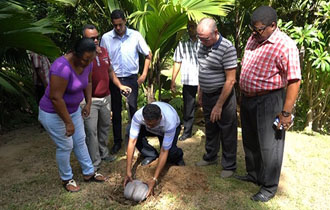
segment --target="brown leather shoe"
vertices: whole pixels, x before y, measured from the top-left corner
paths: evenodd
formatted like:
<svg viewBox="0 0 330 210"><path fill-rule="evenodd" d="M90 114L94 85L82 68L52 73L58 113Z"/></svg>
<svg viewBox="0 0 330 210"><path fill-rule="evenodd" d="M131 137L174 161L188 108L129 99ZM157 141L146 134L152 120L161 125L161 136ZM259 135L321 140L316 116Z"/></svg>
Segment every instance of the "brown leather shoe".
<svg viewBox="0 0 330 210"><path fill-rule="evenodd" d="M74 179L69 179L71 180L63 181L62 180L63 186L68 192L76 192L80 191L80 188L76 183Z"/></svg>
<svg viewBox="0 0 330 210"><path fill-rule="evenodd" d="M85 182L92 182L90 181L99 182L104 182L108 179L106 177L101 174L97 172L96 172L92 175L86 175L88 176L84 175L83 177Z"/></svg>

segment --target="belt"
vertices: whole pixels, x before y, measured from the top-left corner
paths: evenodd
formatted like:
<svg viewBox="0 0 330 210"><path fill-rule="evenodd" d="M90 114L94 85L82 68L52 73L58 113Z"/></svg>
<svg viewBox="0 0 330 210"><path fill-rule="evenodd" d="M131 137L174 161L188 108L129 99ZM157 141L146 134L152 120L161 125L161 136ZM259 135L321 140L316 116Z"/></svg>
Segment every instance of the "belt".
<svg viewBox="0 0 330 210"><path fill-rule="evenodd" d="M253 97L265 95L274 91L277 91L275 90L266 90L258 92L253 93L249 93L242 90L241 91L242 95L246 97Z"/></svg>
<svg viewBox="0 0 330 210"><path fill-rule="evenodd" d="M128 79L132 79L137 77L137 74L132 74L126 77L117 77L118 79L122 81Z"/></svg>

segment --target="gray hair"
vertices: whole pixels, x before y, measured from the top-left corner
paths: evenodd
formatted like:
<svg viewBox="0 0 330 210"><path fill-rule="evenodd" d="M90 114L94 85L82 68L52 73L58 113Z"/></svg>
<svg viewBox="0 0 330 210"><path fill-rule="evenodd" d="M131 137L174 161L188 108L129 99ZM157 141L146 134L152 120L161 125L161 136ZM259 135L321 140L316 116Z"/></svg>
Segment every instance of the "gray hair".
<svg viewBox="0 0 330 210"><path fill-rule="evenodd" d="M204 30L207 29L211 30L212 33L216 31L217 29L216 21L212 18L208 17L203 17L205 18L202 18L198 24L197 28L198 26L198 28L202 27Z"/></svg>

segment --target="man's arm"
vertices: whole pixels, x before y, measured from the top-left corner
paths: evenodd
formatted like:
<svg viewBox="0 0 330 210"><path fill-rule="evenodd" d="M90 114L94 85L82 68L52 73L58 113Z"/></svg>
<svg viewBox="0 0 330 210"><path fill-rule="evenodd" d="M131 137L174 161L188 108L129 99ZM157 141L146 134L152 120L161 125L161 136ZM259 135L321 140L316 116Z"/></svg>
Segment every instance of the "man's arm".
<svg viewBox="0 0 330 210"><path fill-rule="evenodd" d="M92 72L90 72L88 78L88 84L86 88L84 90L84 95L86 103L82 110L82 116L84 117L88 117L90 113L90 110L92 102Z"/></svg>
<svg viewBox="0 0 330 210"><path fill-rule="evenodd" d="M35 72L36 71L44 86L46 88L48 84L45 73L40 67L36 67L38 68L35 68Z"/></svg>
<svg viewBox="0 0 330 210"><path fill-rule="evenodd" d="M197 90L198 98L198 103L202 108L202 94L203 94L200 88L200 85L198 85L198 92Z"/></svg>
<svg viewBox="0 0 330 210"><path fill-rule="evenodd" d="M147 197L154 194L153 190L156 184L160 174L164 167L167 161L169 150L165 150L162 146L159 157L158 164L153 177L148 183L149 191L148 189Z"/></svg>
<svg viewBox="0 0 330 210"><path fill-rule="evenodd" d="M135 147L137 140L137 138L131 139L133 138L129 138L127 150L127 154L126 169L126 176L124 182L124 187L125 187L127 183L133 180L132 177L132 171L131 173L132 165L132 161L134 153Z"/></svg>
<svg viewBox="0 0 330 210"><path fill-rule="evenodd" d="M176 86L175 81L179 71L180 71L181 66L181 62L174 62L172 74L171 89L172 92L175 92L175 88Z"/></svg>
<svg viewBox="0 0 330 210"><path fill-rule="evenodd" d="M121 90L126 91L124 92L128 91L131 91L131 88L127 86L121 84L120 80L119 80L114 71L111 65L109 67L109 76L110 78L117 87Z"/></svg>
<svg viewBox="0 0 330 210"><path fill-rule="evenodd" d="M210 119L213 123L216 121L221 119L222 107L223 105L226 101L231 92L234 85L236 81L236 70L234 67L233 69L229 69L225 70L226 78L226 80L216 104L213 108L211 114Z"/></svg>
<svg viewBox="0 0 330 210"><path fill-rule="evenodd" d="M148 71L151 61L152 57L152 54L150 50L149 55L146 56L145 59L144 67L142 75L139 77L137 83L138 81L138 85L140 85L145 81Z"/></svg>
<svg viewBox="0 0 330 210"><path fill-rule="evenodd" d="M283 111L291 113L297 98L299 92L301 80L292 80L288 82L288 83L285 102L283 107ZM286 129L287 130L290 126L292 122L291 117L291 115L287 116L289 117L284 117L281 113L279 116L280 122L278 125L278 127L279 129L282 124L285 130Z"/></svg>

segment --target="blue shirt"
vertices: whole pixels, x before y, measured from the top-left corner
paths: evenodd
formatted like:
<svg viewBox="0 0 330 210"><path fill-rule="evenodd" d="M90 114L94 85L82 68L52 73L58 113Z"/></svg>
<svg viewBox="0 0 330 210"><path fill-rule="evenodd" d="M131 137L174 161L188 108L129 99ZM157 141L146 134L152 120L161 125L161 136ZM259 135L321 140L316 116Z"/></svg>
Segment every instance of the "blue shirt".
<svg viewBox="0 0 330 210"><path fill-rule="evenodd" d="M143 107L136 112L133 117L131 125L130 134L130 138L135 139L138 137L140 130L141 125L145 125L146 126L146 130L150 132L159 136L164 136L162 147L166 150L168 150L171 148L173 140L175 135L176 129L179 125L180 124L180 120L178 115L175 109L170 105L166 103L162 102L154 102L151 104L155 104L160 107L161 111L161 114L162 118L159 124L153 128L148 128L145 123L142 113L144 107Z"/></svg>
<svg viewBox="0 0 330 210"><path fill-rule="evenodd" d="M126 27L126 33L121 37L116 34L114 30L109 31L103 35L100 45L101 46L107 49L114 71L117 77L127 77L133 74L137 74L139 69L139 52L146 56L149 55L150 50L144 39L141 34L137 31L130 29Z"/></svg>

